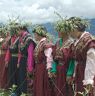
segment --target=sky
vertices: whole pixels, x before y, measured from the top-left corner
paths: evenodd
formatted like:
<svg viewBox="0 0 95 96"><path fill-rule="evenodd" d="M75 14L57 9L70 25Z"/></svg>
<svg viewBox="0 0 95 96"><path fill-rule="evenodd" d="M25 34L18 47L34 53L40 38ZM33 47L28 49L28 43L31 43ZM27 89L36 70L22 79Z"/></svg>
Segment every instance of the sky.
<svg viewBox="0 0 95 96"><path fill-rule="evenodd" d="M95 0L0 0L0 21L6 22L9 18L15 18L19 16L21 20L27 20L33 23L42 23L51 22L55 21L58 17L55 13L56 12L60 13L60 15L64 17L79 16L86 18L94 18L95 16Z"/></svg>

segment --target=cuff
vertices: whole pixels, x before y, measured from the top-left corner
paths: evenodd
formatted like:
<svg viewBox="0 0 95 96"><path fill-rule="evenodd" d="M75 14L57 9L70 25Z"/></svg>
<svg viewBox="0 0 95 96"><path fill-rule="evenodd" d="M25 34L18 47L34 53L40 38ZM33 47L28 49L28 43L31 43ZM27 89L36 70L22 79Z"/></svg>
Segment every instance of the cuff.
<svg viewBox="0 0 95 96"><path fill-rule="evenodd" d="M94 83L94 81L90 79L86 80L83 80L83 85L88 85L89 84L93 85Z"/></svg>
<svg viewBox="0 0 95 96"><path fill-rule="evenodd" d="M47 69L51 69L52 68L52 64L51 63L47 63Z"/></svg>

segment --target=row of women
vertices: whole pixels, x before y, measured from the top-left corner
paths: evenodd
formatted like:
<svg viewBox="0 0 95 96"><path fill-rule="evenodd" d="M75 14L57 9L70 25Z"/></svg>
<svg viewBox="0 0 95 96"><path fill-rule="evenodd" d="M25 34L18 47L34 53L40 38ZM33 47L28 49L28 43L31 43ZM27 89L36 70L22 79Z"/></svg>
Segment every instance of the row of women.
<svg viewBox="0 0 95 96"><path fill-rule="evenodd" d="M18 86L15 92L18 96L20 96L21 92L27 93L27 83L28 85L27 78L27 73L29 76L33 76L33 94L29 95L30 96L82 96L95 96L94 82L95 70L95 40L93 36L88 32L85 31L87 24L84 20L78 17L71 17L71 18L64 20L59 20L56 24L56 29L58 33L59 38L55 45L47 38L47 32L46 28L42 25L36 25L32 31L34 35L36 42L34 41L32 36L28 32L27 28L25 26L21 27L19 27L19 32L16 34L11 34L11 36L8 35L4 43L2 44L0 62L0 87L2 88L6 88L10 87L14 84ZM14 31L10 31L10 33L13 32Z"/></svg>

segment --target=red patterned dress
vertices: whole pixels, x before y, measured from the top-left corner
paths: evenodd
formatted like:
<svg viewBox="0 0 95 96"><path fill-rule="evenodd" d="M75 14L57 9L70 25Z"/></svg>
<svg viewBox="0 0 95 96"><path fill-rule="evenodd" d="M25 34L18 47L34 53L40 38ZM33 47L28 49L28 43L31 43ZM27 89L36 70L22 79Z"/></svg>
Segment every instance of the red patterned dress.
<svg viewBox="0 0 95 96"><path fill-rule="evenodd" d="M0 88L3 89L7 88L7 69L5 65L5 58L8 47L8 42L10 37L8 36L6 39L6 41L5 39L1 46L0 51Z"/></svg>
<svg viewBox="0 0 95 96"><path fill-rule="evenodd" d="M86 84L83 84L83 80L85 79L85 73L86 69L85 71L86 65L88 65L88 61L87 63L88 57L87 59L88 55L88 52L92 47L94 50L95 46L95 39L93 39L90 33L86 32L85 31L76 43L75 46L75 58L77 62L76 70L75 79L76 88L76 92L83 92L84 90L84 85ZM91 92L88 96L94 96ZM79 94L75 95L78 96L78 95Z"/></svg>
<svg viewBox="0 0 95 96"><path fill-rule="evenodd" d="M55 47L53 51L53 56L54 60L57 65L57 70L55 84L56 84L55 91L56 95L55 93L55 96L67 96L69 95L67 95L68 91L71 92L71 94L69 96L71 95L72 96L73 96L72 93L71 91L69 90L68 90L66 82L66 75L69 62L71 53L71 49L70 51L69 46L67 46L68 40L69 40L68 38L65 42L61 39L56 43Z"/></svg>
<svg viewBox="0 0 95 96"><path fill-rule="evenodd" d="M35 49L34 53L35 59L35 71L34 86L34 96L53 96L50 87L51 89L51 87L48 76L48 69L52 68L52 64L51 66L53 60L52 59L52 54L51 56L52 50L52 48L46 45L48 45L48 42L46 38L42 38L39 42Z"/></svg>

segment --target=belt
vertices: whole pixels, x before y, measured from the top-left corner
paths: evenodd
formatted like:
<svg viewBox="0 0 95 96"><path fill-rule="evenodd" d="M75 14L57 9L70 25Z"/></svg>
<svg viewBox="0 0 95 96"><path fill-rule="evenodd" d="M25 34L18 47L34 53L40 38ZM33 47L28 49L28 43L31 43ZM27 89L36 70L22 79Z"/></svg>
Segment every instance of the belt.
<svg viewBox="0 0 95 96"><path fill-rule="evenodd" d="M38 64L46 64L46 61L39 61L35 60L35 63Z"/></svg>
<svg viewBox="0 0 95 96"><path fill-rule="evenodd" d="M18 54L12 54L13 57L18 57Z"/></svg>
<svg viewBox="0 0 95 96"><path fill-rule="evenodd" d="M62 65L60 66L64 65L64 61L58 61L58 65Z"/></svg>
<svg viewBox="0 0 95 96"><path fill-rule="evenodd" d="M27 58L27 56L25 55L20 56L23 57Z"/></svg>

